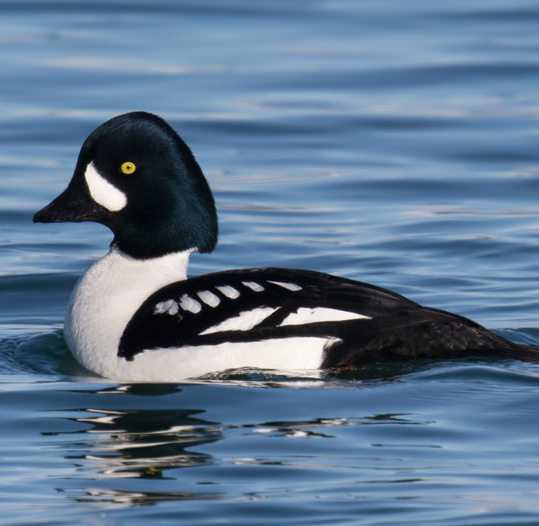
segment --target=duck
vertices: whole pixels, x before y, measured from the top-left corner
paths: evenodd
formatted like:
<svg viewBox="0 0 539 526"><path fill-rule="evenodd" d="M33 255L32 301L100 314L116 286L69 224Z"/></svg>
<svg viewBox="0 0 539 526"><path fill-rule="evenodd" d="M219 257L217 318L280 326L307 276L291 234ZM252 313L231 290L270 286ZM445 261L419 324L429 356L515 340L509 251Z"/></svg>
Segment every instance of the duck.
<svg viewBox="0 0 539 526"><path fill-rule="evenodd" d="M64 326L64 338L75 359L87 369L107 379L123 382L175 382L243 368L284 371L303 371L360 368L367 365L427 359L445 360L471 357L539 362L539 347L515 343L462 316L421 305L398 294L370 284L315 271L280 268L235 269L187 278L189 257L193 252L211 253L218 241L218 221L215 201L208 183L190 148L164 119L148 112L138 111L115 116L95 129L82 144L72 179L63 193L34 215L34 223L78 222L93 221L108 227L114 236L108 253L89 267L76 284L68 303Z"/></svg>

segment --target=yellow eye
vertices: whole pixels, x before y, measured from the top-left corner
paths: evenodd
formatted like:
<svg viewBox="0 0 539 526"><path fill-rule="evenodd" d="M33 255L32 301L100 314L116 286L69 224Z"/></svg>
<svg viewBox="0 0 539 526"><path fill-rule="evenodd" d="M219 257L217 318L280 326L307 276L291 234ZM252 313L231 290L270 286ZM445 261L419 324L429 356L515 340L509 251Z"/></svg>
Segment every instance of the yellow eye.
<svg viewBox="0 0 539 526"><path fill-rule="evenodd" d="M134 173L136 169L136 165L132 162L124 162L121 166L121 170L124 174L128 174L129 175Z"/></svg>

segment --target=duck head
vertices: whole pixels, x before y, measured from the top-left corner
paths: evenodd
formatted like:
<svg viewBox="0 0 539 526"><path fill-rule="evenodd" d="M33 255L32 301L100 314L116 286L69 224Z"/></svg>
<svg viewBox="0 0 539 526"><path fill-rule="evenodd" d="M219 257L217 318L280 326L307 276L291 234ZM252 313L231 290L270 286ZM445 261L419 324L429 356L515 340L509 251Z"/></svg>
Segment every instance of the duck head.
<svg viewBox="0 0 539 526"><path fill-rule="evenodd" d="M144 112L133 112L118 116L104 123L91 133L82 146L73 176L66 190L44 208L36 213L33 220L40 223L94 221L109 227L114 235L113 245L135 259L149 259L180 251L195 250L201 252L211 252L216 245L218 234L217 216L213 196L202 171L189 148L167 122L155 115Z"/></svg>

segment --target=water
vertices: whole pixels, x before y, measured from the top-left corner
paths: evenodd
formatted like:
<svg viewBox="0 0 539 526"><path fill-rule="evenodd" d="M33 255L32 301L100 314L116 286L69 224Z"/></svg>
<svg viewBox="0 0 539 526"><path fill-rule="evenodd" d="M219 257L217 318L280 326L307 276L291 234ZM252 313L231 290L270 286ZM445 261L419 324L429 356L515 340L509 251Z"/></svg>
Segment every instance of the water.
<svg viewBox="0 0 539 526"><path fill-rule="evenodd" d="M420 302L468 316L516 341L538 343L539 189L538 121L539 111L539 7L524 0L431 2L369 1L128 1L0 1L0 418L0 525L233 524L363 524L518 525L538 523L539 365L510 361L425 362L379 367L335 375L289 377L264 371L235 371L180 385L121 385L96 377L75 363L61 337L64 309L75 280L105 250L112 237L102 225L33 225L30 217L66 187L82 141L100 123L123 112L141 109L165 116L192 147L216 194L222 235L214 254L193 256L190 275L233 268L266 265L315 269L385 286Z"/></svg>

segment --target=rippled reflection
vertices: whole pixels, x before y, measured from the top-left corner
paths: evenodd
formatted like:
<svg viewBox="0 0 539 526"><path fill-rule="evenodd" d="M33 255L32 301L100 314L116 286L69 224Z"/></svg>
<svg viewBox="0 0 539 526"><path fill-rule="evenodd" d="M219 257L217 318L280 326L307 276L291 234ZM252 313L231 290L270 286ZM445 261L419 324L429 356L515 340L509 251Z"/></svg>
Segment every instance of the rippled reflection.
<svg viewBox="0 0 539 526"><path fill-rule="evenodd" d="M85 416L73 418L73 421L87 425L87 429L60 434L74 435L74 439L65 458L74 462L80 476L89 476L94 479L111 478L139 478L144 477L163 478L165 469L190 467L211 463L213 459L210 455L187 449L222 439L221 427L219 423L207 421L198 417L205 411L200 409L141 409L129 408L128 410L88 407L77 410ZM160 396L177 391L176 386L160 385L134 385L132 386L120 386L97 391L96 394L131 394Z"/></svg>
<svg viewBox="0 0 539 526"><path fill-rule="evenodd" d="M104 488L106 489L94 489L86 490L82 496L79 491L68 493L73 493L74 499L78 502L121 504L134 505L132 506L153 505L161 502L172 501L212 500L217 500L223 497L223 493L213 492L198 493L180 492L140 492L126 491Z"/></svg>
<svg viewBox="0 0 539 526"><path fill-rule="evenodd" d="M89 453L84 457L95 465L90 468L105 477L163 477L163 470L174 467L190 467L211 462L211 456L191 451L184 451L188 447L193 447L222 438L220 427L204 421L193 416L201 411L163 410L148 410L108 411L90 408L86 411L96 416L77 419L77 421L92 424L86 433L95 434L96 438Z"/></svg>
<svg viewBox="0 0 539 526"><path fill-rule="evenodd" d="M136 384L91 389L77 392L84 400L95 402L91 406L70 410L68 420L78 426L76 430L42 433L57 438L65 449L64 458L75 467L65 488L59 488L68 498L83 503L97 503L101 506L140 506L169 501L237 501L291 499L300 492L330 492L346 499L362 497L364 485L374 483L412 482L402 474L412 468L417 460L396 455L390 464L376 453L381 447L402 450L439 448L439 443L420 439L421 430L436 423L413 414L386 413L336 417L273 420L241 418L239 423L224 424L204 418L205 409L181 407L185 393L195 396L203 386L179 387L174 385ZM240 389L242 395L248 397L270 392L276 397L283 388L254 388L223 386L230 402L229 415L234 414L234 398ZM320 470L335 470L334 481L321 487ZM385 442L370 442L378 431L367 431L382 426L388 429ZM412 432L414 439L408 442L401 437L403 426L417 428L419 432ZM298 393L318 393L317 389L297 389L295 380L291 378L289 388ZM201 446L219 442L223 444L211 453L199 450ZM277 469L279 479L272 483L268 474ZM336 438L343 447L338 454L334 446ZM328 381L329 391L337 385ZM169 408L171 402L180 407Z"/></svg>

